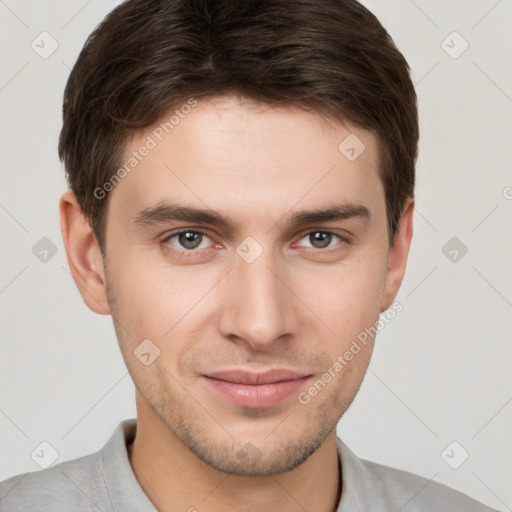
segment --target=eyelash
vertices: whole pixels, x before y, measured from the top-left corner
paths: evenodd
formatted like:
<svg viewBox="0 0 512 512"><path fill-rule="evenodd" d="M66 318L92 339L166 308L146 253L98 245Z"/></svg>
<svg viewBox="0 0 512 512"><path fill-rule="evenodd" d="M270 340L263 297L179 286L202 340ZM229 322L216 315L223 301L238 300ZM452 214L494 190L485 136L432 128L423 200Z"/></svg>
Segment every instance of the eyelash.
<svg viewBox="0 0 512 512"><path fill-rule="evenodd" d="M332 231L317 229L315 230L311 230L301 234L299 241L309 235L316 233L330 234L336 237L340 240L340 243L333 247L323 249L309 248L308 252L315 252L330 253L334 251L339 250L340 246L344 246L350 243L347 239ZM190 233L199 234L211 238L207 232L200 229L190 229L182 229L171 233L165 236L161 241L161 245L167 245L171 239L172 239L183 233ZM173 246L173 250L188 257L193 257L200 254L203 251L199 249L183 249L181 250Z"/></svg>

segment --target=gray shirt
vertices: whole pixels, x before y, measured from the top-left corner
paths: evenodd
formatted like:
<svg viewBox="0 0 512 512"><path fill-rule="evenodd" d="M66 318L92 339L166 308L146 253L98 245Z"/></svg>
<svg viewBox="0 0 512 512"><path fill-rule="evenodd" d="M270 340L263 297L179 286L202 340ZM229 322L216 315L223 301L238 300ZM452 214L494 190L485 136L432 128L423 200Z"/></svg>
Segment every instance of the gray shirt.
<svg viewBox="0 0 512 512"><path fill-rule="evenodd" d="M136 435L136 419L128 419L118 425L107 443L97 452L38 471L15 476L0 482L0 512L26 512L37 511L66 512L70 511L119 512L156 512L157 510L142 489L136 478L129 461L127 447ZM440 484L410 473L360 459L337 437L337 443L342 469L342 495L336 512L378 512L382 511L403 512L493 512L489 508L461 493Z"/></svg>

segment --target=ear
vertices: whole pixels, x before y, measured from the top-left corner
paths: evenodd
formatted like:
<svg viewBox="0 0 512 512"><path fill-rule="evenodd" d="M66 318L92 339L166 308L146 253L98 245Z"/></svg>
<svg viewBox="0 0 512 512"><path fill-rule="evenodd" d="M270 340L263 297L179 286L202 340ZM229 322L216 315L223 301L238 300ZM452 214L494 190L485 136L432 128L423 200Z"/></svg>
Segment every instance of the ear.
<svg viewBox="0 0 512 512"><path fill-rule="evenodd" d="M402 282L405 272L413 231L414 198L409 198L405 203L394 242L389 251L388 260L388 267L384 290L381 312L387 310L391 305L397 294Z"/></svg>
<svg viewBox="0 0 512 512"><path fill-rule="evenodd" d="M79 205L75 195L71 191L67 191L61 197L59 206L60 214L60 224L69 267L74 280L85 303L91 310L99 314L111 314L107 298L105 273L103 263L103 258L97 241Z"/></svg>

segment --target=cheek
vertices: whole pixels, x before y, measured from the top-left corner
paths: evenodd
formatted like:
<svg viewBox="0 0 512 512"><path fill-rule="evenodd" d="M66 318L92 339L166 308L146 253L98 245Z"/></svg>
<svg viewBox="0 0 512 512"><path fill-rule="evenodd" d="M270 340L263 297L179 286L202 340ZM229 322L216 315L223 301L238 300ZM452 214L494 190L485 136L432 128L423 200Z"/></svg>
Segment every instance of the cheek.
<svg viewBox="0 0 512 512"><path fill-rule="evenodd" d="M175 354L192 345L197 329L212 329L213 317L222 312L224 302L219 294L230 293L219 280L224 272L218 267L171 266L160 259L154 260L137 251L128 251L121 257L119 248L107 272L115 303L114 314L130 334L120 331L124 344L131 337L130 347L148 337L165 351L171 348ZM327 352L333 351L348 343L369 325L374 324L379 315L385 274L384 255L374 247L359 247L356 251L336 264L327 265L307 263L286 270L286 280L299 298L298 311L307 306L314 314L303 327L317 332L323 322L336 335L331 339L332 347L324 346ZM297 319L297 327L303 320ZM324 345L330 342L324 338Z"/></svg>
<svg viewBox="0 0 512 512"><path fill-rule="evenodd" d="M205 309L210 303L207 298L208 292L214 285L218 277L209 272L181 269L160 263L152 265L140 258L131 257L122 259L122 264L111 270L108 274L113 303L112 314L126 329L116 328L121 345L127 354L145 339L149 339L155 343L164 357L171 350L174 357L187 347L190 347L201 318L209 314Z"/></svg>
<svg viewBox="0 0 512 512"><path fill-rule="evenodd" d="M300 287L300 294L304 301L336 335L337 343L349 341L370 325L374 324L379 316L385 278L384 264L377 256L354 259L328 269L324 268L314 273L303 273Z"/></svg>
<svg viewBox="0 0 512 512"><path fill-rule="evenodd" d="M154 262L141 251L128 250L121 254L120 248L124 242L120 241L116 257L112 257L111 261L108 267L108 276L115 302L119 312L127 322L137 326L146 326L153 325L156 330L164 326L158 324L159 317L163 323L168 323L173 319L165 318L173 308L173 304L180 304L183 300L183 294L180 288L179 275L168 266L164 266L160 263Z"/></svg>

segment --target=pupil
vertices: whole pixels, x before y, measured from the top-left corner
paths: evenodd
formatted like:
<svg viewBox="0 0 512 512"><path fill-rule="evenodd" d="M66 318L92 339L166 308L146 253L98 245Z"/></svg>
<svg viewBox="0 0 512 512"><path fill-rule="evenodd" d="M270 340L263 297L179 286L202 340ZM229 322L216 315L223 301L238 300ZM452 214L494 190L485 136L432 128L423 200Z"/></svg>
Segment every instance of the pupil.
<svg viewBox="0 0 512 512"><path fill-rule="evenodd" d="M319 248L327 247L329 244L331 235L327 233L323 232L317 232L313 235L315 239L313 245L318 248L318 245L314 245L319 242Z"/></svg>
<svg viewBox="0 0 512 512"><path fill-rule="evenodd" d="M193 248L197 247L197 238L198 240L200 235L197 233L189 232L185 232L180 234L180 242L184 247L189 248Z"/></svg>

